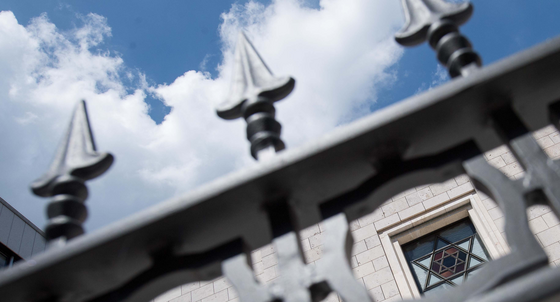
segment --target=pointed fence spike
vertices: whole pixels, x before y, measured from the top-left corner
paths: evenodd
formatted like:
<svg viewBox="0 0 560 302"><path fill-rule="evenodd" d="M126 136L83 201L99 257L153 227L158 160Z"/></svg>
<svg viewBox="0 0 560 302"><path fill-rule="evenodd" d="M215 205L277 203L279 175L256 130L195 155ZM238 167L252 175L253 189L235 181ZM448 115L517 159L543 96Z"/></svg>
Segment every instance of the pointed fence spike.
<svg viewBox="0 0 560 302"><path fill-rule="evenodd" d="M242 117L247 121L247 137L251 143L251 155L258 160L258 153L262 150L273 148L278 152L286 147L280 138L281 126L275 119L275 109L273 103L282 99L291 93L295 85L295 80L290 77L275 77L260 56L245 34L240 31L236 47L233 78L229 98L217 108L217 115L224 119L234 119Z"/></svg>
<svg viewBox="0 0 560 302"><path fill-rule="evenodd" d="M82 224L87 217L87 209L83 203L89 194L85 182L102 174L112 165L114 159L111 154L97 152L87 113L85 101L81 101L77 104L67 131L57 150L53 161L48 171L40 178L31 184L31 188L34 194L43 197L53 197L47 208L48 223L45 231L48 241L60 238L67 240L82 234L83 232Z"/></svg>
<svg viewBox="0 0 560 302"><path fill-rule="evenodd" d="M405 15L405 24L401 30L395 34L396 41L403 46L414 46L423 43L427 37L429 27L436 22L445 19L453 21L458 26L464 24L471 17L473 10L472 4L468 2L458 3L451 3L444 0L402 0L402 4Z"/></svg>
<svg viewBox="0 0 560 302"><path fill-rule="evenodd" d="M271 102L275 102L281 100L291 93L295 85L295 80L290 77L275 77L247 37L244 32L240 32L237 41L235 54L234 71L229 98L223 103L218 106L217 111L218 115L225 119L235 119L243 116L241 105L248 100L260 96L265 97Z"/></svg>
<svg viewBox="0 0 560 302"><path fill-rule="evenodd" d="M473 70L482 65L481 59L473 49L469 40L459 32L459 26L467 22L473 13L473 5L468 1L461 3L453 3L442 0L402 0L402 4L405 16L405 24L401 30L395 34L395 40L400 44L404 46L415 46L420 44L427 40L432 48L436 51L438 59L442 64L448 68L451 77L464 76L470 74Z"/></svg>

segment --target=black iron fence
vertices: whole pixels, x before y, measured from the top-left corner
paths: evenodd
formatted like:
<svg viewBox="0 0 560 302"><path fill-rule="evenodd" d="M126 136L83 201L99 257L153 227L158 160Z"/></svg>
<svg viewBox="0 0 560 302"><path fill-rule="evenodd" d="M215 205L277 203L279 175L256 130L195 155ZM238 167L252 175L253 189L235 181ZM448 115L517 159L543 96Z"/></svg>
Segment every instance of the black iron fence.
<svg viewBox="0 0 560 302"><path fill-rule="evenodd" d="M552 301L560 298L560 269L547 266L548 258L529 229L526 208L538 204L548 205L558 217L560 210L560 165L545 154L530 133L549 124L560 126L560 39L555 39L484 68L469 42L459 31L458 26L467 21L473 11L470 3L454 4L438 0L403 0L408 24L395 36L402 45L415 45L427 40L437 53L437 57L455 79L447 84L403 101L346 126L304 147L268 156L283 148L280 125L274 118L274 103L292 91L294 79L274 77L243 34L238 47L236 76L231 99L217 110L223 118L245 117L248 124L247 132L254 158L267 159L255 167L225 177L183 196L175 198L93 234L81 236L87 193L84 181L102 174L112 163L111 155L96 152L84 105L78 107L66 137L49 172L32 187L40 196L54 196L48 207L50 249L37 257L0 273L0 296L2 301L144 301L181 284L215 278L224 274L238 291L241 301L318 301L334 290L346 301L372 301L365 290L354 278L347 258L352 244L348 222L370 213L392 196L419 185L440 182L465 173L471 178L477 189L492 197L505 214L505 231L511 253L484 266L476 278L427 301ZM251 251L272 242L277 249L280 278L274 286L256 282L248 257ZM304 265L297 232L320 221L327 230L321 262L314 266ZM483 152L507 144L526 172L522 179L511 180L484 160Z"/></svg>

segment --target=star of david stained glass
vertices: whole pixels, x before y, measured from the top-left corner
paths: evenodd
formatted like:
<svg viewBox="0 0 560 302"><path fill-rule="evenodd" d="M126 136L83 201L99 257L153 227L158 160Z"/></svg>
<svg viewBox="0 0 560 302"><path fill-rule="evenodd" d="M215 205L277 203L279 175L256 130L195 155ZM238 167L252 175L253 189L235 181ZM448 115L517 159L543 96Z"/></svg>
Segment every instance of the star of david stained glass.
<svg viewBox="0 0 560 302"><path fill-rule="evenodd" d="M478 268L490 259L488 254L471 221L466 218L449 226L427 235L407 244L402 247L410 268L415 278L420 293L428 295L436 292L462 283L469 278L473 276Z"/></svg>

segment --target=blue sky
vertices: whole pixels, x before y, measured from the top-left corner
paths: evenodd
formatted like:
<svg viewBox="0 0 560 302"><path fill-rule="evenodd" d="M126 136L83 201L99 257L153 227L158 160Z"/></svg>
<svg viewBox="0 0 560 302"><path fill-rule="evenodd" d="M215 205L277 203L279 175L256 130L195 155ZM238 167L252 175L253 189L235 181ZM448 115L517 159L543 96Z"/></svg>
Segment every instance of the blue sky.
<svg viewBox="0 0 560 302"><path fill-rule="evenodd" d="M474 14L467 24L461 27L461 31L469 38L477 52L481 55L484 65L490 64L527 48L538 44L556 36L560 35L560 19L555 16L555 12L560 12L560 1L548 0L527 1L521 0L473 0ZM427 89L435 80L435 84L442 84L438 76L433 76L437 73L435 52L425 43L418 47L408 48L396 67L397 73L404 77L393 86L381 92L377 103L372 106L374 110L399 101L415 93L420 89Z"/></svg>
<svg viewBox="0 0 560 302"><path fill-rule="evenodd" d="M61 30L75 28L79 22L75 14L85 15L92 12L106 17L112 30L112 37L107 40L102 47L119 53L130 68L138 68L154 83L169 83L188 70L205 70L216 76L216 67L222 60L221 48L222 44L217 32L221 21L220 15L230 9L233 3L242 3L246 1L217 0L197 1L168 1L158 2L146 0L101 1L72 1L50 0L41 1L25 0L4 0L0 6L0 10L12 10L21 24L26 24L33 18L45 12L51 21ZM461 30L472 40L476 50L482 55L485 65L495 61L560 34L560 21L554 12L560 12L560 2L553 0L526 1L522 0L474 0L475 12L472 18ZM394 69L397 74L407 78L379 92L379 101L370 107L373 111L403 99L423 89L427 89L433 81L437 81L434 55L430 48L425 44L419 47L408 49ZM152 107L150 114L155 121L160 122L171 109L149 95L147 101ZM319 0L306 0L306 5L313 8L319 7ZM266 5L271 1L259 1Z"/></svg>
<svg viewBox="0 0 560 302"><path fill-rule="evenodd" d="M86 226L93 230L153 205L162 200L182 194L223 175L254 164L249 156L243 121L225 122L215 116L212 104L227 95L235 31L244 28L275 74L293 74L297 82L294 94L278 105L278 118L284 126L287 147L296 147L319 137L337 127L410 96L449 81L446 74L437 64L434 52L425 45L404 50L392 41L392 34L402 25L403 17L397 0L318 0L237 1L217 0L195 1L98 0L76 1L58 1L3 0L0 10L14 13L0 15L0 69L0 123L0 135L7 145L18 147L0 149L0 195L40 226L44 225L43 208L45 201L30 195L27 185L47 167L69 117L69 113L78 98L86 98L99 149L114 152L118 161L104 177L91 182L90 217ZM560 0L474 0L475 14L462 30L471 41L486 65L560 34Z"/></svg>

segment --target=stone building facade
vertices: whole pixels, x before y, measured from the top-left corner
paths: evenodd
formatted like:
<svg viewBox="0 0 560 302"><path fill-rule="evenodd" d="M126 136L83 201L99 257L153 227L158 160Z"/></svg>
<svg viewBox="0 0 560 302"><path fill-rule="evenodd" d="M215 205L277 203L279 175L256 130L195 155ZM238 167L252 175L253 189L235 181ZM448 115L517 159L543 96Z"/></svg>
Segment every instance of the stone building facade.
<svg viewBox="0 0 560 302"><path fill-rule="evenodd" d="M503 229L504 221L502 212L490 198L475 190L468 177L463 175L439 184L427 185L411 189L395 196L376 211L351 223L351 227L354 243L351 259L351 264L356 278L369 292L375 301L395 301L418 298L420 294L402 251L401 246L406 243L467 217L472 221L491 258L496 259L508 253L509 249ZM154 302L215 302L238 301L236 291L223 277L212 281L187 284L169 291L156 298ZM560 265L560 222L547 206L533 206L528 211L529 225L537 239L544 248L549 257L550 265ZM273 246L269 245L252 252L252 258L257 279L265 283L274 282L279 273ZM505 145L485 153L486 160L512 179L520 178L525 172ZM320 223L304 230L300 233L306 261L310 266L320 259L323 234L323 229ZM550 126L534 132L534 137L550 157L554 159L560 158L560 135L554 127ZM341 301L336 294L331 294L325 301Z"/></svg>

